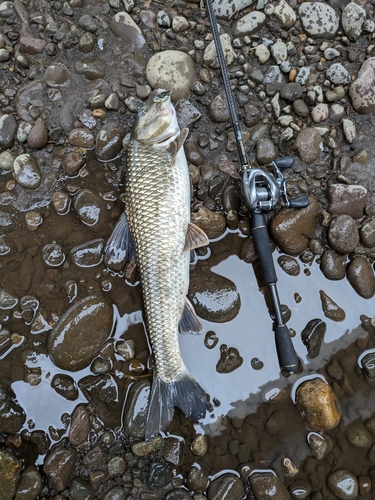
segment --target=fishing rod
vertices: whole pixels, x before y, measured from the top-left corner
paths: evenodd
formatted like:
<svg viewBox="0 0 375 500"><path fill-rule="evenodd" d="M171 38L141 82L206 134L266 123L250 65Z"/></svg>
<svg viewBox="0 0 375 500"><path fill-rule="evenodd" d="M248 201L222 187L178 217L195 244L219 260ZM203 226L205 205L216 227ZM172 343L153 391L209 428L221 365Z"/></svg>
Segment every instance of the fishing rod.
<svg viewBox="0 0 375 500"><path fill-rule="evenodd" d="M271 300L273 312L271 314L274 323L275 341L278 359L281 370L290 373L294 373L299 370L300 363L292 342L288 328L284 322L276 284L277 279L264 212L274 209L280 197L282 197L286 206L292 208L305 208L308 204L308 198L304 196L288 199L285 180L280 169L289 168L293 165L293 159L289 156L272 161L273 174L251 166L248 160L245 148L234 98L217 27L217 23L211 0L206 0L207 10L211 25L218 59L220 67L237 145L240 163L238 170L241 177L241 190L244 202L251 214L251 230L264 281L268 288Z"/></svg>

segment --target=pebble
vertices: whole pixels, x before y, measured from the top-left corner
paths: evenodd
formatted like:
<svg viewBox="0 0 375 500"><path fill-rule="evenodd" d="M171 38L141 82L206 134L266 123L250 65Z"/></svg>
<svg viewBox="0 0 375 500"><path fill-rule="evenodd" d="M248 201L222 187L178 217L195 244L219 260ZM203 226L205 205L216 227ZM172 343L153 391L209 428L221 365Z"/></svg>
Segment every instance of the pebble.
<svg viewBox="0 0 375 500"><path fill-rule="evenodd" d="M78 148L82 148L88 150L92 149L95 144L95 138L92 132L88 129L78 128L79 129L74 129L69 133L67 141L70 145Z"/></svg>
<svg viewBox="0 0 375 500"><path fill-rule="evenodd" d="M56 491L58 493L64 490L68 485L73 476L75 469L78 456L77 450L72 447L66 448L61 444L57 444L51 448L44 459L43 470L47 477L50 484Z"/></svg>
<svg viewBox="0 0 375 500"><path fill-rule="evenodd" d="M270 163L278 157L278 151L276 146L272 140L267 138L263 138L265 139L261 139L257 142L256 151L256 158L259 165L266 165Z"/></svg>
<svg viewBox="0 0 375 500"><path fill-rule="evenodd" d="M214 0L212 3L213 8L216 15L219 18L230 20L232 16L241 10L251 5L256 0Z"/></svg>
<svg viewBox="0 0 375 500"><path fill-rule="evenodd" d="M297 100L293 101L293 109L297 116L304 118L308 116L309 114L309 109L304 100L300 99L295 99Z"/></svg>
<svg viewBox="0 0 375 500"><path fill-rule="evenodd" d="M36 157L31 154L26 153L21 155L17 156L14 162L13 166L16 182L21 186L28 189L35 189L39 187L42 181L42 177Z"/></svg>
<svg viewBox="0 0 375 500"><path fill-rule="evenodd" d="M47 42L45 40L38 38L30 36L21 36L20 41L20 51L25 54L42 54L47 46Z"/></svg>
<svg viewBox="0 0 375 500"><path fill-rule="evenodd" d="M340 307L322 290L319 291L323 311L325 316L333 321L337 321L337 322L345 320L346 315L345 311Z"/></svg>
<svg viewBox="0 0 375 500"><path fill-rule="evenodd" d="M352 3L347 4L343 10L341 18L342 25L345 33L351 41L356 41L360 37L362 30L363 25L366 19L366 12L364 8L356 3L352 2Z"/></svg>
<svg viewBox="0 0 375 500"><path fill-rule="evenodd" d="M300 500L309 499L312 488L309 482L305 480L299 480L295 481L289 486L289 490L293 499L298 500Z"/></svg>
<svg viewBox="0 0 375 500"><path fill-rule="evenodd" d="M294 144L292 149L297 153L302 162L309 164L313 163L320 155L321 151L321 137L319 133L316 129L311 127L307 127L299 132L297 136Z"/></svg>
<svg viewBox="0 0 375 500"><path fill-rule="evenodd" d="M51 387L60 395L64 398L68 400L75 401L78 397L78 389L76 384L73 378L68 375L58 374L53 377L51 384Z"/></svg>
<svg viewBox="0 0 375 500"><path fill-rule="evenodd" d="M320 267L322 272L327 279L334 280L340 280L346 277L347 258L346 255L344 255L337 253L333 250L328 249L324 251L321 260Z"/></svg>
<svg viewBox="0 0 375 500"><path fill-rule="evenodd" d="M87 31L93 33L97 31L98 27L98 23L92 16L88 14L84 14L79 18L78 23L79 26L82 30Z"/></svg>
<svg viewBox="0 0 375 500"><path fill-rule="evenodd" d="M77 74L85 76L90 81L96 80L105 77L106 68L96 61L92 62L88 62L88 63L80 61L76 61L74 66Z"/></svg>
<svg viewBox="0 0 375 500"><path fill-rule="evenodd" d="M51 268L55 268L60 266L64 263L66 258L61 246L55 243L51 243L43 246L42 251L43 262L47 267Z"/></svg>
<svg viewBox="0 0 375 500"><path fill-rule="evenodd" d="M150 454L151 453L162 443L162 439L161 436L157 436L150 442L146 442L144 441L133 443L131 447L132 452L138 457L143 457Z"/></svg>
<svg viewBox="0 0 375 500"><path fill-rule="evenodd" d="M29 146L34 149L40 149L46 146L48 142L48 130L43 120L39 119L32 127L28 134L27 139Z"/></svg>
<svg viewBox="0 0 375 500"><path fill-rule="evenodd" d="M71 417L71 421L68 434L68 438L70 443L74 446L78 446L87 439L91 427L90 414L85 405L78 405L74 410Z"/></svg>
<svg viewBox="0 0 375 500"><path fill-rule="evenodd" d="M360 230L360 238L361 242L365 247L369 248L373 248L375 245L375 221L370 221L362 226Z"/></svg>
<svg viewBox="0 0 375 500"><path fill-rule="evenodd" d="M294 209L282 208L271 221L270 228L272 235L282 252L292 255L298 255L308 248L310 238L314 236L317 224L317 220L319 213L319 204L315 198L309 197L309 204L306 208L293 210Z"/></svg>
<svg viewBox="0 0 375 500"><path fill-rule="evenodd" d="M50 65L46 70L44 74L44 80L48 87L53 88L65 88L69 85L71 78L71 74L69 70L63 65Z"/></svg>
<svg viewBox="0 0 375 500"><path fill-rule="evenodd" d="M189 489L195 493L199 492L202 493L206 491L208 484L208 480L207 473L201 468L195 466L191 466L186 479L186 484Z"/></svg>
<svg viewBox="0 0 375 500"><path fill-rule="evenodd" d="M73 248L70 253L73 261L76 266L83 268L89 268L94 267L98 265L102 262L103 258L103 251L105 243L105 239L99 238L84 243Z"/></svg>
<svg viewBox="0 0 375 500"><path fill-rule="evenodd" d="M87 189L81 189L74 199L74 209L81 222L87 226L92 227L98 224L100 217L102 209L102 203L100 198L96 194L91 191Z"/></svg>
<svg viewBox="0 0 375 500"><path fill-rule="evenodd" d="M325 49L323 55L324 53L324 58L329 61L334 59L335 58L340 56L340 52L339 51L335 49L330 47L330 48Z"/></svg>
<svg viewBox="0 0 375 500"><path fill-rule="evenodd" d="M69 494L72 500L92 500L96 497L94 487L87 481L79 477L74 477L69 485Z"/></svg>
<svg viewBox="0 0 375 500"><path fill-rule="evenodd" d="M308 81L310 73L310 68L306 67L301 67L303 68L300 68L297 75L295 79L295 82L299 83L301 85L305 85Z"/></svg>
<svg viewBox="0 0 375 500"><path fill-rule="evenodd" d="M241 500L245 495L245 490L244 485L242 481L239 477L234 474L230 473L226 473L221 475L217 478L213 480L210 484L208 488L207 493L208 500L218 500L221 498L229 498L232 500ZM278 500L282 500L281 498Z"/></svg>
<svg viewBox="0 0 375 500"><path fill-rule="evenodd" d="M209 118L216 123L222 123L229 122L231 118L227 99L226 98L225 92L220 92L212 101L208 107Z"/></svg>
<svg viewBox="0 0 375 500"><path fill-rule="evenodd" d="M346 139L349 144L353 144L355 142L356 138L356 127L353 121L347 118L342 119L342 123L344 135Z"/></svg>
<svg viewBox="0 0 375 500"><path fill-rule="evenodd" d="M313 319L308 322L306 326L301 333L301 338L303 343L307 348L308 355L310 359L312 359L318 356L320 352L321 345L326 331L326 323L319 319Z"/></svg>
<svg viewBox="0 0 375 500"><path fill-rule="evenodd" d="M272 45L271 46L271 53L276 63L279 65L287 59L287 48L285 43L280 40L277 41L277 42Z"/></svg>
<svg viewBox="0 0 375 500"><path fill-rule="evenodd" d="M288 491L285 485L277 475L271 471L265 471L263 472L255 472L250 475L249 479L251 490L255 496L256 500L289 500L290 496Z"/></svg>
<svg viewBox="0 0 375 500"><path fill-rule="evenodd" d="M231 44L230 36L227 34L221 34L220 39L221 43L225 61L227 66L229 66L237 59L237 55ZM213 40L205 49L203 56L203 58L208 67L216 69L220 67L215 45Z"/></svg>
<svg viewBox="0 0 375 500"><path fill-rule="evenodd" d="M17 486L19 480L22 467L22 462L16 458L16 456L10 451L3 449L0 452L0 496L2 500L14 500Z"/></svg>
<svg viewBox="0 0 375 500"><path fill-rule="evenodd" d="M329 109L327 104L325 103L318 103L311 111L311 116L315 124L316 123L320 123L324 121L328 118L329 114Z"/></svg>
<svg viewBox="0 0 375 500"><path fill-rule="evenodd" d="M349 424L346 433L346 437L349 443L353 446L357 448L370 448L373 443L373 438L370 432L366 428L364 424L361 419L357 419Z"/></svg>
<svg viewBox="0 0 375 500"><path fill-rule="evenodd" d="M213 322L217 322L221 323L230 321L236 317L241 307L241 303L239 293L236 286L231 280L210 271L204 272L193 271L190 276L189 298L194 306L197 314L202 318Z"/></svg>
<svg viewBox="0 0 375 500"><path fill-rule="evenodd" d="M147 482L149 489L158 489L163 487L170 483L173 477L173 474L170 468L165 464L158 462L151 462Z"/></svg>
<svg viewBox="0 0 375 500"><path fill-rule="evenodd" d="M355 476L350 472L344 469L339 469L329 474L327 480L327 484L329 489L338 499L343 500L355 500L358 496L358 482Z"/></svg>
<svg viewBox="0 0 375 500"><path fill-rule="evenodd" d="M88 53L94 50L95 44L95 40L94 36L90 33L86 33L80 38L79 43L79 47L82 52L87 53Z"/></svg>
<svg viewBox="0 0 375 500"><path fill-rule="evenodd" d="M157 22L159 26L159 27L167 29L168 28L171 26L171 22L169 17L167 13L161 10L160 10L157 15Z"/></svg>
<svg viewBox="0 0 375 500"><path fill-rule="evenodd" d="M349 93L354 109L361 114L367 114L375 112L375 57L372 57L363 62L356 79L350 86Z"/></svg>
<svg viewBox="0 0 375 500"><path fill-rule="evenodd" d="M94 294L80 300L70 307L57 323L50 334L48 340L48 352L54 364L60 368L70 371L76 371L88 366L91 361L97 356L103 343L109 336L112 330L113 314L111 301L99 294ZM92 322L95 322L95 330L92 329Z"/></svg>
<svg viewBox="0 0 375 500"><path fill-rule="evenodd" d="M359 242L359 235L357 226L353 218L348 215L339 215L333 219L328 230L328 241L333 250L342 254L346 254L354 251Z"/></svg>
<svg viewBox="0 0 375 500"><path fill-rule="evenodd" d="M18 485L16 495L14 500L32 500L38 497L41 492L43 487L43 483L41 475L37 468L34 466L29 466L22 471Z"/></svg>
<svg viewBox="0 0 375 500"><path fill-rule="evenodd" d="M267 19L266 15L262 12L256 11L252 11L234 22L231 27L233 36L236 37L236 36L253 35L259 31L266 23Z"/></svg>
<svg viewBox="0 0 375 500"><path fill-rule="evenodd" d="M132 386L126 401L123 420L124 424L124 428L131 438L145 439L145 429L151 383L149 380L143 380L138 382Z"/></svg>
<svg viewBox="0 0 375 500"><path fill-rule="evenodd" d="M63 158L62 167L65 173L69 176L73 176L77 175L80 169L84 166L85 162L85 161L81 154L73 152L74 153L69 153Z"/></svg>
<svg viewBox="0 0 375 500"><path fill-rule="evenodd" d="M278 257L277 261L283 271L287 273L288 275L293 276L298 276L300 273L300 265L296 259L292 257L284 255L279 257Z"/></svg>
<svg viewBox="0 0 375 500"><path fill-rule="evenodd" d="M329 205L328 203L327 211L332 214L351 216L354 219L359 219L363 217L368 195L367 189L362 186L358 185L334 184L328 187L326 193Z"/></svg>
<svg viewBox="0 0 375 500"><path fill-rule="evenodd" d="M270 4L267 4L265 10L267 15L275 15L281 22L285 29L289 29L295 24L296 18L296 13L294 9L288 4L286 0L280 0L276 6L272 10Z"/></svg>
<svg viewBox="0 0 375 500"><path fill-rule="evenodd" d="M123 474L125 472L127 463L123 456L116 456L114 457L113 457L108 461L107 466L108 473L112 476Z"/></svg>
<svg viewBox="0 0 375 500"><path fill-rule="evenodd" d="M331 388L322 378L317 378L300 383L296 391L296 406L301 411L308 426L311 430L321 432L334 428L340 422L341 415L335 395Z"/></svg>
<svg viewBox="0 0 375 500"><path fill-rule="evenodd" d="M332 447L332 441L330 438L314 432L310 432L307 437L308 444L314 456L317 460L321 460L331 451Z"/></svg>
<svg viewBox="0 0 375 500"><path fill-rule="evenodd" d="M203 434L199 434L192 440L191 449L191 450L195 456L201 457L205 456L208 450L208 443L207 436Z"/></svg>
<svg viewBox="0 0 375 500"><path fill-rule="evenodd" d="M258 44L255 50L255 56L257 57L260 64L265 64L268 60L269 59L271 54L267 47L263 44Z"/></svg>
<svg viewBox="0 0 375 500"><path fill-rule="evenodd" d="M13 170L13 166L14 158L12 154L8 151L4 151L0 153L0 169L4 171L9 171Z"/></svg>
<svg viewBox="0 0 375 500"><path fill-rule="evenodd" d="M195 64L189 55L181 51L173 50L166 50L152 56L148 62L146 69L147 80L152 88L163 88L167 90L172 90L172 100L176 101L182 98L188 99L190 95L192 85L194 84L196 72ZM169 71L164 70L168 67Z"/></svg>
<svg viewBox="0 0 375 500"><path fill-rule="evenodd" d="M330 81L331 82L336 85L344 85L349 83L350 81L350 75L348 71L339 63L335 63L331 65L330 65L326 72L326 76Z"/></svg>
<svg viewBox="0 0 375 500"><path fill-rule="evenodd" d="M220 358L216 366L216 371L219 373L223 373L227 374L232 372L238 368L243 364L243 359L240 355L239 351L233 347L229 347L225 344L220 345Z"/></svg>
<svg viewBox="0 0 375 500"><path fill-rule="evenodd" d="M120 410L118 396L118 388L117 384L111 375L107 373L106 374L90 375L79 380L78 385L84 396L93 408L98 417L105 422L114 422L113 420L114 414L119 414ZM96 348L90 345L91 352ZM93 339L96 344L97 339ZM109 433L111 438L112 433Z"/></svg>
<svg viewBox="0 0 375 500"><path fill-rule="evenodd" d="M373 297L375 290L375 279L373 270L371 265L367 258L363 256L356 256L348 266L347 271L347 277L350 283L357 293L361 296L367 299Z"/></svg>
<svg viewBox="0 0 375 500"><path fill-rule="evenodd" d="M69 196L67 193L60 191L56 191L52 196L52 205L57 213L60 215L65 215L69 210L71 201Z"/></svg>
<svg viewBox="0 0 375 500"><path fill-rule="evenodd" d="M14 116L11 114L3 114L0 118L0 149L8 149L12 147L14 143L17 131L17 123Z"/></svg>
<svg viewBox="0 0 375 500"><path fill-rule="evenodd" d="M120 126L115 123L107 122L101 129L96 138L95 153L97 157L101 161L108 161L112 160L118 156L121 150L122 146L122 142L125 136L125 130Z"/></svg>
<svg viewBox="0 0 375 500"><path fill-rule="evenodd" d="M11 389L8 390L4 387L0 387L0 432L7 434L15 434L19 432L25 422L26 416L24 411L17 401L15 395Z"/></svg>
<svg viewBox="0 0 375 500"><path fill-rule="evenodd" d="M217 238L222 235L225 231L226 227L226 222L224 217L220 214L216 213L202 205L198 208L198 212L193 212L191 215L191 222L199 226L206 234L208 238L213 239Z"/></svg>
<svg viewBox="0 0 375 500"><path fill-rule="evenodd" d="M313 38L319 38L330 39L334 38L339 28L339 19L334 9L325 3L305 2L299 6L299 14L302 26L307 35Z"/></svg>

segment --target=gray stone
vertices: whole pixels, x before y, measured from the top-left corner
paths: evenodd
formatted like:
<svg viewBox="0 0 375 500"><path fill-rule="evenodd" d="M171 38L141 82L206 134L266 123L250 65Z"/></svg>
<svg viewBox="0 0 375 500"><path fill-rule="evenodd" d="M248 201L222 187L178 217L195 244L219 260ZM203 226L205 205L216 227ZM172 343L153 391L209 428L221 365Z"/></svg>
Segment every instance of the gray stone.
<svg viewBox="0 0 375 500"><path fill-rule="evenodd" d="M217 500L225 498L229 498L232 500L240 500L244 497L245 493L244 485L241 479L234 474L230 473L226 473L213 480L210 485L207 492L208 500Z"/></svg>
<svg viewBox="0 0 375 500"><path fill-rule="evenodd" d="M331 247L336 251L342 254L346 254L354 251L359 242L359 235L356 223L353 218L348 215L338 215L330 224L328 232L328 241Z"/></svg>
<svg viewBox="0 0 375 500"><path fill-rule="evenodd" d="M7 149L13 146L16 135L17 129L17 123L14 116L10 114L3 114L0 118L0 149Z"/></svg>
<svg viewBox="0 0 375 500"><path fill-rule="evenodd" d="M375 112L375 57L371 57L363 63L355 81L350 85L349 92L354 109L361 114L366 114Z"/></svg>
<svg viewBox="0 0 375 500"><path fill-rule="evenodd" d="M295 82L300 83L298 84L304 85L307 83L310 73L310 68L305 67L301 67L303 68L300 68L296 77Z"/></svg>
<svg viewBox="0 0 375 500"><path fill-rule="evenodd" d="M355 41L360 37L363 25L366 19L366 12L364 8L353 2L349 2L345 7L342 13L341 19L343 27L345 33L351 41Z"/></svg>
<svg viewBox="0 0 375 500"><path fill-rule="evenodd" d="M232 26L232 30L233 36L242 36L247 35L254 34L260 30L266 23L267 19L266 15L262 12L256 11L252 11L233 23Z"/></svg>
<svg viewBox="0 0 375 500"><path fill-rule="evenodd" d="M366 223L361 227L360 232L360 236L361 242L365 247L370 248L374 247L375 245L375 221L371 221L367 223Z"/></svg>
<svg viewBox="0 0 375 500"><path fill-rule="evenodd" d="M44 80L49 87L54 88L65 88L69 85L71 77L71 73L65 66L61 65L50 65L46 70L44 76Z"/></svg>
<svg viewBox="0 0 375 500"><path fill-rule="evenodd" d="M231 44L230 36L227 34L220 35L220 40L224 56L225 61L227 66L229 66L237 59L237 55L233 48ZM207 65L212 68L218 68L220 67L218 59L215 44L213 40L206 48L203 55L203 58Z"/></svg>
<svg viewBox="0 0 375 500"><path fill-rule="evenodd" d="M278 500L291 500L287 489L283 482L272 472L267 471L265 472L256 472L250 475L249 478L251 490L257 499Z"/></svg>
<svg viewBox="0 0 375 500"><path fill-rule="evenodd" d="M361 419L357 419L349 424L347 430L346 437L349 443L353 446L359 448L370 448L373 442L373 438L371 434L365 427Z"/></svg>
<svg viewBox="0 0 375 500"><path fill-rule="evenodd" d="M328 68L326 72L326 76L333 84L338 85L344 85L349 83L350 81L350 75L348 71L339 63L334 63L336 64L333 64Z"/></svg>
<svg viewBox="0 0 375 500"><path fill-rule="evenodd" d="M326 330L326 323L319 319L313 319L308 322L306 326L301 333L301 338L303 343L307 348L308 355L310 359L312 359L318 356L320 351L321 346Z"/></svg>
<svg viewBox="0 0 375 500"><path fill-rule="evenodd" d="M17 484L19 480L22 466L22 462L16 458L12 452L7 450L0 450L0 498L3 500L13 500L16 490Z"/></svg>
<svg viewBox="0 0 375 500"><path fill-rule="evenodd" d="M321 38L330 39L334 38L339 28L339 19L334 9L325 3L319 2L305 2L299 6L299 14L304 31L310 36L314 38Z"/></svg>
<svg viewBox="0 0 375 500"><path fill-rule="evenodd" d="M170 483L173 477L172 470L166 465L162 463L156 462L152 462L151 464L147 481L148 487L151 489L158 489L163 487Z"/></svg>
<svg viewBox="0 0 375 500"><path fill-rule="evenodd" d="M339 469L329 475L327 480L328 488L335 496L341 500L355 500L358 495L358 483L356 477L350 472L344 469Z"/></svg>
<svg viewBox="0 0 375 500"><path fill-rule="evenodd" d="M287 59L287 51L286 44L280 40L275 43L275 44L271 45L271 51L272 55L275 60L275 62L279 65Z"/></svg>
<svg viewBox="0 0 375 500"><path fill-rule="evenodd" d="M234 15L238 12L249 6L254 3L255 0L214 0L212 3L214 11L217 17L228 20Z"/></svg>
<svg viewBox="0 0 375 500"><path fill-rule="evenodd" d="M291 82L286 84L281 88L280 95L281 98L288 101L294 101L294 100L302 97L303 92L303 88L300 83L296 82Z"/></svg>
<svg viewBox="0 0 375 500"><path fill-rule="evenodd" d="M299 132L294 143L293 148L297 153L300 159L305 163L310 164L314 162L320 155L321 151L321 137L319 133L316 129L311 127L307 127Z"/></svg>

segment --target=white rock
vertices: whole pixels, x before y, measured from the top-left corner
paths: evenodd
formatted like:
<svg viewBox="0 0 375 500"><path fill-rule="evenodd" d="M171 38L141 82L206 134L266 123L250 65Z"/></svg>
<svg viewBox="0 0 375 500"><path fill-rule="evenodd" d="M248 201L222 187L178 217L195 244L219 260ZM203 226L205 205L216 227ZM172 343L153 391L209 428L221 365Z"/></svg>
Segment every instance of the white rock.
<svg viewBox="0 0 375 500"><path fill-rule="evenodd" d="M142 32L138 25L134 22L130 15L126 12L122 11L123 12L118 12L114 17L115 22L122 23L127 25L133 28L142 36Z"/></svg>
<svg viewBox="0 0 375 500"><path fill-rule="evenodd" d="M157 17L157 22L160 27L164 28L168 28L171 26L171 22L169 17L167 13L166 12L161 10L161 11L158 12Z"/></svg>
<svg viewBox="0 0 375 500"><path fill-rule="evenodd" d="M232 47L230 37L227 33L222 35L220 35L220 39L225 61L228 66L234 62L237 57L236 53ZM206 48L203 56L204 60L209 67L216 68L220 67L218 59L215 44L213 40Z"/></svg>
<svg viewBox="0 0 375 500"><path fill-rule="evenodd" d="M214 0L212 3L214 11L217 17L223 19L230 20L233 15L254 3L255 0Z"/></svg>
<svg viewBox="0 0 375 500"><path fill-rule="evenodd" d="M340 56L340 52L337 50L333 48L328 48L324 50L324 58L327 60L331 60L335 58Z"/></svg>
<svg viewBox="0 0 375 500"><path fill-rule="evenodd" d="M302 84L300 85L304 85L307 83L310 73L310 68L306 67L303 67L299 69L299 70L295 80L296 82Z"/></svg>
<svg viewBox="0 0 375 500"><path fill-rule="evenodd" d="M32 128L33 125L29 123L22 121L19 124L17 132L17 139L21 142L23 143L26 142L28 134Z"/></svg>
<svg viewBox="0 0 375 500"><path fill-rule="evenodd" d="M362 27L366 19L366 11L359 5L353 2L346 5L343 11L342 16L342 23L344 31L350 40L354 41L358 39L361 34Z"/></svg>
<svg viewBox="0 0 375 500"><path fill-rule="evenodd" d="M281 109L280 94L278 93L272 98L271 103L274 115L277 118L279 118L281 114Z"/></svg>
<svg viewBox="0 0 375 500"><path fill-rule="evenodd" d="M294 10L288 4L285 0L280 0L276 7L271 4L267 5L265 9L266 14L269 15L273 14L279 19L280 19L284 27L287 29L291 28L294 24L296 20L296 14Z"/></svg>
<svg viewBox="0 0 375 500"><path fill-rule="evenodd" d="M172 27L173 31L177 33L185 31L190 29L190 25L188 21L185 17L181 16L175 16L172 21Z"/></svg>
<svg viewBox="0 0 375 500"><path fill-rule="evenodd" d="M271 46L271 52L273 57L278 65L279 65L287 59L287 51L286 44L280 40L279 39L276 43Z"/></svg>
<svg viewBox="0 0 375 500"><path fill-rule="evenodd" d="M327 119L329 115L329 110L328 105L324 103L320 103L313 108L311 112L311 116L314 122L315 123L319 123Z"/></svg>
<svg viewBox="0 0 375 500"><path fill-rule="evenodd" d="M326 76L329 80L332 83L336 85L342 85L346 84L350 82L350 75L346 69L340 64L339 63L335 63L330 66L326 72Z"/></svg>
<svg viewBox="0 0 375 500"><path fill-rule="evenodd" d="M255 52L255 56L257 57L260 64L265 64L268 60L270 57L270 52L267 47L263 44L260 44L256 47Z"/></svg>
<svg viewBox="0 0 375 500"><path fill-rule="evenodd" d="M345 135L346 140L351 144L355 141L356 137L356 129L355 125L353 121L347 118L344 118L342 122L344 135Z"/></svg>
<svg viewBox="0 0 375 500"><path fill-rule="evenodd" d="M334 9L328 5L322 2L305 2L299 6L299 14L303 29L310 36L314 38L323 38L330 39L334 38L339 28L339 19Z"/></svg>
<svg viewBox="0 0 375 500"><path fill-rule="evenodd" d="M247 14L238 20L233 23L232 27L232 31L234 36L245 35L253 34L260 30L266 23L266 15L262 12L254 11Z"/></svg>
<svg viewBox="0 0 375 500"><path fill-rule="evenodd" d="M290 115L283 115L278 118L278 123L283 127L289 127L293 121L293 117Z"/></svg>

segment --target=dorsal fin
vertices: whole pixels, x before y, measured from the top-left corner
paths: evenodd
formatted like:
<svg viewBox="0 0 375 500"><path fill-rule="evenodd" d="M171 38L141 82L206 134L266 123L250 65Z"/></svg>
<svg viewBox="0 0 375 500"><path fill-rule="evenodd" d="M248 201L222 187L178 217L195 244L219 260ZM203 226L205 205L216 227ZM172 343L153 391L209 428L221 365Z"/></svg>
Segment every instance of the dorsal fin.
<svg viewBox="0 0 375 500"><path fill-rule="evenodd" d="M188 251L193 250L199 247L204 246L209 244L209 240L205 232L196 225L190 222L189 223L187 229L185 243L184 251Z"/></svg>
<svg viewBox="0 0 375 500"><path fill-rule="evenodd" d="M168 150L173 160L184 143L187 137L189 132L189 128L183 128L173 142L169 143Z"/></svg>

